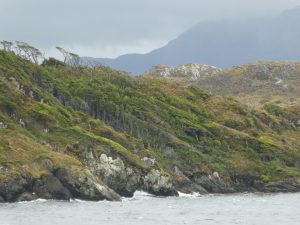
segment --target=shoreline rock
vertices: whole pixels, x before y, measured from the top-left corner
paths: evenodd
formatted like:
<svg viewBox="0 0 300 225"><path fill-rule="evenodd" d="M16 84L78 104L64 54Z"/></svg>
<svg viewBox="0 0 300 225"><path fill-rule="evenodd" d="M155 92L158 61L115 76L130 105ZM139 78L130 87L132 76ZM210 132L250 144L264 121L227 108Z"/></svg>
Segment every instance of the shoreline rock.
<svg viewBox="0 0 300 225"><path fill-rule="evenodd" d="M13 175L8 167L1 172L2 178L0 181L0 203L7 202L32 201L40 198L45 199L68 200L77 198L78 199L93 201L107 200L112 201L120 201L121 197L132 197L135 191L141 190L157 196L178 196L178 192L187 194L198 193L202 195L211 193L220 194L249 192L276 193L289 193L300 192L300 181L291 178L273 182L264 183L258 175L253 175L245 173L237 174L233 174L229 177L225 177L217 172L213 172L212 174L198 173L188 176L178 168L175 171L176 173L172 175L157 167L153 167L148 170L140 171L136 168L126 164L123 160L117 157L115 159L104 154L98 157L90 157L86 169L80 167L58 168L48 160L45 165L48 171L38 178L34 178L28 173L23 171Z"/></svg>
<svg viewBox="0 0 300 225"><path fill-rule="evenodd" d="M64 200L79 199L91 201L99 201L103 200L120 201L121 199L119 195L104 185L101 185L91 178L82 176L77 178L78 180L73 183L64 178L66 175L64 171L60 171L58 175L63 181L51 174L44 175L40 180L36 180L32 183L33 187L28 189L24 187L30 187L28 183L24 186L24 178L17 177L6 182L0 182L0 203L31 201L41 198L42 199ZM289 179L281 181L269 183L258 189L252 187L248 187L248 190L227 192L209 192L203 187L190 181L175 182L175 185L171 184L169 178L164 175L161 171L153 170L145 177L145 186L143 191L145 191L156 196L178 196L178 192L189 194L198 193L201 195L205 195L210 193L219 194L227 194L248 192L251 193L293 193L300 192L300 183L293 179ZM6 191L2 191L4 186L6 187ZM13 180L18 183L13 183ZM19 183L16 181L22 181Z"/></svg>
<svg viewBox="0 0 300 225"><path fill-rule="evenodd" d="M157 170L153 169L145 176L143 182L145 192L146 191L152 194L159 196L178 196L178 194L174 187L168 174L162 171Z"/></svg>
<svg viewBox="0 0 300 225"><path fill-rule="evenodd" d="M116 201L120 201L121 197L116 193L91 174L84 171L71 176L70 172L65 169L57 169L55 172L42 175L39 179L34 179L28 175L24 177L17 175L4 179L0 180L0 202L32 201L38 198L46 199L67 200L76 198L85 200L96 201L103 200Z"/></svg>

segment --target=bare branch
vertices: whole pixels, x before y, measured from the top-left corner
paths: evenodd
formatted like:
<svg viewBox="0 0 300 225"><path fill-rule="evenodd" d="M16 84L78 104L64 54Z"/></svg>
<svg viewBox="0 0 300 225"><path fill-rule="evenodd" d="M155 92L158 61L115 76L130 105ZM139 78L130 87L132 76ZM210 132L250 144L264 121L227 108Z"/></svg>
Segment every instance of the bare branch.
<svg viewBox="0 0 300 225"><path fill-rule="evenodd" d="M76 53L69 52L64 49L61 47L56 47L57 50L61 52L64 58L64 63L65 63L73 67L75 67L79 65L80 59L79 55L75 54Z"/></svg>
<svg viewBox="0 0 300 225"><path fill-rule="evenodd" d="M3 41L0 42L2 44L3 48L3 50L7 51L11 51L12 45L13 47L13 42L3 40Z"/></svg>
<svg viewBox="0 0 300 225"><path fill-rule="evenodd" d="M32 46L25 42L16 41L16 46L17 54L25 59L29 60L37 64L38 64L38 59L44 57L42 53L36 48Z"/></svg>

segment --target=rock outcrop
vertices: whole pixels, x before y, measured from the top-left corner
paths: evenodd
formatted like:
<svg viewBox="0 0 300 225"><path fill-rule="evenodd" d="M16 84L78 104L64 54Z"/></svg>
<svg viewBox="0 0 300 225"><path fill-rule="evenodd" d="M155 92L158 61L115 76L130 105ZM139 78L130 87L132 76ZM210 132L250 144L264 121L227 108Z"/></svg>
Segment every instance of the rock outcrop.
<svg viewBox="0 0 300 225"><path fill-rule="evenodd" d="M7 202L11 202L16 201L16 200L22 193L26 192L31 189L32 181L33 181L31 177L26 177L20 175L16 175L16 176L6 178L8 179L1 180L0 185L0 198Z"/></svg>
<svg viewBox="0 0 300 225"><path fill-rule="evenodd" d="M284 192L288 193L289 192L299 192L300 190L300 182L295 180L296 179L287 179L285 180L276 182L272 182L264 186L263 190L261 191L273 193Z"/></svg>
<svg viewBox="0 0 300 225"><path fill-rule="evenodd" d="M90 151L89 153L85 154L86 158L85 159L86 164L93 174L101 178L102 181L108 186L122 196L128 197L132 197L136 190L143 190L156 195L168 196L171 195L178 195L173 185L170 176L166 173L158 170L152 169L149 173L145 173L139 169L125 165L124 161L119 158L118 157L114 159L110 157L105 154L98 155Z"/></svg>
<svg viewBox="0 0 300 225"><path fill-rule="evenodd" d="M203 64L187 64L182 66L174 67L163 65L159 65L152 68L152 69L145 73L145 76L150 77L158 77L177 78L184 78L190 81L198 81L206 78L216 74L222 70L216 67Z"/></svg>
<svg viewBox="0 0 300 225"><path fill-rule="evenodd" d="M63 185L58 178L51 174L45 174L39 179L34 182L33 186L33 190L40 198L47 199L51 199L68 200L72 198L72 195L70 191L65 187Z"/></svg>
<svg viewBox="0 0 300 225"><path fill-rule="evenodd" d="M177 191L176 191L168 174L162 171L157 170L153 169L144 177L143 182L144 187L143 185L144 190L152 194L162 196L174 196L178 195Z"/></svg>
<svg viewBox="0 0 300 225"><path fill-rule="evenodd" d="M108 157L105 153L100 155L92 151L84 154L85 160L84 158L85 163L94 175L100 177L103 182L108 186L119 194L128 197L132 197L134 193L140 186L141 172L137 168L133 168L126 166L124 162L119 158L113 159L112 157Z"/></svg>
<svg viewBox="0 0 300 225"><path fill-rule="evenodd" d="M33 178L30 176L25 177L18 175L5 179L1 179L0 184L0 200L7 202L22 201L29 201L37 199L37 198L50 199L69 200L73 198L77 198L96 201L99 200L112 200L116 201L120 200L120 196L101 182L100 180L87 172L80 172L71 176L70 172L65 169L58 169L53 173L48 173L43 175L39 178Z"/></svg>
<svg viewBox="0 0 300 225"><path fill-rule="evenodd" d="M74 174L74 171L68 171L65 169L60 169L55 172L57 173L56 174L57 178L61 181L64 186L68 188L74 197L77 198L89 200L112 200L116 201L120 200L120 196L104 184L97 178L91 174L87 171L78 174Z"/></svg>

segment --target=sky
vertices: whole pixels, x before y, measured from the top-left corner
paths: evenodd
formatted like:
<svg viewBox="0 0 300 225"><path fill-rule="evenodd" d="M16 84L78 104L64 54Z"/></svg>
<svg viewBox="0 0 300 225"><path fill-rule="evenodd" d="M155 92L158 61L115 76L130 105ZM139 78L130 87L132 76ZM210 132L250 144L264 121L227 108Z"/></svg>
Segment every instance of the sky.
<svg viewBox="0 0 300 225"><path fill-rule="evenodd" d="M300 5L300 0L0 0L0 40L25 41L39 48L49 56L59 56L55 46L60 46L81 56L104 57L115 57L128 53L145 53L162 46L199 22L206 21L229 19L242 20L267 16L275 16L283 11Z"/></svg>

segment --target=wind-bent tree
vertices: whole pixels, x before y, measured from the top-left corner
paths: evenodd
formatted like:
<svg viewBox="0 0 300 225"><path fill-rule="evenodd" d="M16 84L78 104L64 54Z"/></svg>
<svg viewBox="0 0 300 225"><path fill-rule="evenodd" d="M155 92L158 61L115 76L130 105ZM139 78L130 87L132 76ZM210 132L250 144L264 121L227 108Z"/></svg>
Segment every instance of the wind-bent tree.
<svg viewBox="0 0 300 225"><path fill-rule="evenodd" d="M30 57L34 63L38 64L38 59L40 58L44 58L44 56L38 49L31 46L28 46L29 50L29 53Z"/></svg>
<svg viewBox="0 0 300 225"><path fill-rule="evenodd" d="M3 50L7 51L11 51L12 45L13 47L13 42L3 40L3 41L0 42L2 44L3 48Z"/></svg>
<svg viewBox="0 0 300 225"><path fill-rule="evenodd" d="M70 53L65 50L61 47L56 47L57 50L61 52L64 58L64 63L67 63L69 61L70 57Z"/></svg>
<svg viewBox="0 0 300 225"><path fill-rule="evenodd" d="M61 52L64 58L64 63L65 63L73 67L75 67L79 65L80 59L79 55L75 54L76 53L69 52L64 49L61 47L56 47L57 50Z"/></svg>
<svg viewBox="0 0 300 225"><path fill-rule="evenodd" d="M16 41L16 45L15 50L16 48L16 53L23 58L28 59L28 49L27 51L28 44L24 42L18 41Z"/></svg>
<svg viewBox="0 0 300 225"><path fill-rule="evenodd" d="M75 66L79 65L80 59L79 55L78 55L74 53L70 53L71 56L70 61L71 62L69 62L71 66Z"/></svg>
<svg viewBox="0 0 300 225"><path fill-rule="evenodd" d="M16 41L16 50L17 54L23 58L33 62L37 64L38 64L38 59L40 58L44 58L43 54L36 48L32 46L25 42Z"/></svg>

